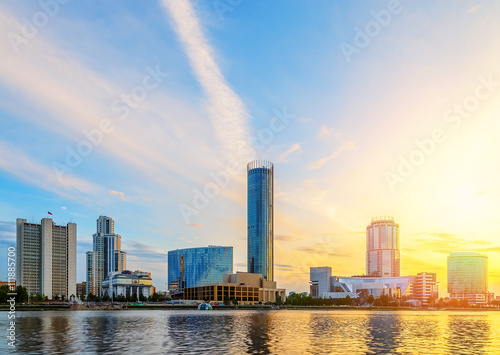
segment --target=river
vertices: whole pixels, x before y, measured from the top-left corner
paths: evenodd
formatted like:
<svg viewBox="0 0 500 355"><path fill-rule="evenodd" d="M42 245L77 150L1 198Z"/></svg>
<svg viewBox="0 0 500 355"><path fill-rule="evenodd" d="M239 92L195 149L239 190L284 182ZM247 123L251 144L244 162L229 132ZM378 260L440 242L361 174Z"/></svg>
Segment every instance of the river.
<svg viewBox="0 0 500 355"><path fill-rule="evenodd" d="M383 353L406 354L489 354L500 353L500 312L448 311L427 311L297 310L257 311L237 310L204 311L186 310L156 311L152 310L125 310L121 311L54 311L16 312L16 346L15 351L8 345L6 336L2 337L1 353L58 354L125 354L196 354L200 353L221 354L329 354L376 354ZM6 312L0 312L0 327L7 336L8 321Z"/></svg>

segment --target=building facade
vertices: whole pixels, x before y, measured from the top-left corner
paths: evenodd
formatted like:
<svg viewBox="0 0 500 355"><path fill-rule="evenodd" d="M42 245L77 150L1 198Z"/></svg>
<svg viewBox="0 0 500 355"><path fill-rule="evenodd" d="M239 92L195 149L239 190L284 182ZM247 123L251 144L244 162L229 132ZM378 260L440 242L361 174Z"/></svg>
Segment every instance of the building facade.
<svg viewBox="0 0 500 355"><path fill-rule="evenodd" d="M421 272L416 275L412 290L413 297L412 298L419 301L422 306L428 306L430 298L437 300L439 296L438 284L435 273Z"/></svg>
<svg viewBox="0 0 500 355"><path fill-rule="evenodd" d="M224 274L233 273L233 247L221 246L209 246L204 247L181 249L173 250L168 252L168 280L169 290L171 293L182 292L184 288L202 286L222 282Z"/></svg>
<svg viewBox="0 0 500 355"><path fill-rule="evenodd" d="M247 187L248 191L247 200L247 233L248 251L247 264L248 272L261 274L263 278L269 281L274 281L274 198L273 194L274 172L274 168L272 162L261 160L256 160L247 164Z"/></svg>
<svg viewBox="0 0 500 355"><path fill-rule="evenodd" d="M448 289L449 297L460 300L467 299L472 304L481 304L488 303L490 295L488 289L488 257L474 252L453 252L448 257Z"/></svg>
<svg viewBox="0 0 500 355"><path fill-rule="evenodd" d="M100 216L96 222L96 232L93 236L93 250L86 253L86 269L87 273L86 286L86 294L91 293L95 295L102 295L102 284L111 272L122 272L126 267L126 253L121 250L121 236L114 233L114 220L106 216Z"/></svg>
<svg viewBox="0 0 500 355"><path fill-rule="evenodd" d="M374 277L396 277L400 276L400 262L399 239L399 225L395 222L393 217L387 216L373 218L370 225L366 229L366 275Z"/></svg>
<svg viewBox="0 0 500 355"><path fill-rule="evenodd" d="M260 274L250 273L238 272L235 274L229 274L223 275L223 282L215 284L202 286L185 288L181 298L188 300L195 300L215 302L220 303L224 303L227 299L232 300L236 299L240 303L256 304L257 303L276 302L279 295L284 302L286 299L286 290L277 288L276 282L265 280Z"/></svg>
<svg viewBox="0 0 500 355"><path fill-rule="evenodd" d="M68 299L76 294L76 224L70 222L65 226L56 226L50 218L43 218L40 224L29 223L24 219L17 219L16 248L17 257L16 264L16 284L26 287L29 294L42 294L51 299L56 295Z"/></svg>
<svg viewBox="0 0 500 355"><path fill-rule="evenodd" d="M107 279L103 281L103 295L108 295L109 297L124 296L135 296L138 300L141 295L147 298L152 294L152 282L151 273L139 271L132 272L127 270L120 272L112 272Z"/></svg>
<svg viewBox="0 0 500 355"><path fill-rule="evenodd" d="M351 277L331 276L331 268L325 267L318 268L311 268L310 273L311 294L313 297L332 298L336 299L348 296L352 298L364 297L371 295L376 298L386 294L392 298L400 299L402 295L410 295L412 291L412 286L415 282L416 276L380 277L355 276ZM319 290L313 295L312 290Z"/></svg>
<svg viewBox="0 0 500 355"><path fill-rule="evenodd" d="M77 283L76 286L76 296L85 295L86 295L86 282L81 282L83 283Z"/></svg>
<svg viewBox="0 0 500 355"><path fill-rule="evenodd" d="M331 287L330 283L332 274L332 270L331 267L310 267L310 292L311 296L315 298L322 297L323 294L331 291Z"/></svg>

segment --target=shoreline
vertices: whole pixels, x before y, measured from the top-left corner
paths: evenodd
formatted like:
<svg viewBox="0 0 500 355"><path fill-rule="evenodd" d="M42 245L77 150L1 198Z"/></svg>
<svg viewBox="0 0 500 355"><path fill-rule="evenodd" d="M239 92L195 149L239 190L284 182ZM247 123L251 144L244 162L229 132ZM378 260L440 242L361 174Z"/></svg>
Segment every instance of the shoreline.
<svg viewBox="0 0 500 355"><path fill-rule="evenodd" d="M213 311L232 310L247 310L270 311L302 310L307 311L314 310L337 311L396 311L405 312L409 311L430 312L455 311L465 311L480 312L484 311L493 312L499 312L500 308L435 308L397 307L381 307L331 306L282 306L278 309L268 306L213 306ZM187 310L197 310L197 305L180 305L158 304L148 304L144 305L124 305L121 307L114 307L110 305L102 305L91 307L80 305L75 306L65 305L16 305L16 311L22 312L33 311L116 311L137 310L164 311ZM0 305L0 312L9 310L9 305Z"/></svg>

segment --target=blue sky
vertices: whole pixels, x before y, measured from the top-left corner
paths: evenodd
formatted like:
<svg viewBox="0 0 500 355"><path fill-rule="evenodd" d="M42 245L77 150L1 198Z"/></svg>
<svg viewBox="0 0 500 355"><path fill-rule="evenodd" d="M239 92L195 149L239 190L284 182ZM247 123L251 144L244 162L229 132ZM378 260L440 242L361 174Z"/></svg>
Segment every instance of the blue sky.
<svg viewBox="0 0 500 355"><path fill-rule="evenodd" d="M492 83L490 92L483 82L500 82L499 64L500 3L471 1L414 2L368 1L238 1L182 1L119 2L63 1L45 10L36 2L6 2L0 6L2 40L0 44L0 244L5 250L15 242L14 224L17 217L39 222L50 210L57 224L78 223L78 281L84 280L84 252L90 249L96 220L100 214L114 217L116 232L122 234L122 247L128 254L128 268L152 271L155 285L162 290L166 281L166 252L171 249L212 244L234 246L235 270L246 271L246 188L245 165L253 157L275 162L276 276L280 286L299 291L308 290L308 266L330 265L338 275L362 274L364 270L364 229L374 215L394 215L401 226L402 273L437 272L443 292L446 284L446 255L453 250L475 250L490 255L490 283L500 293L498 207L500 171L494 162L498 160L499 89ZM446 136L409 175L391 183L387 173L397 173L401 160L408 157L439 128ZM227 164L238 164L227 185L221 186L206 206L186 220L181 211L184 205L193 207L193 196L214 184L213 176L225 175ZM464 114L461 126L452 125L445 112L465 103L479 85L483 85L477 108ZM368 40L347 59L341 46L354 46L360 30ZM85 134L103 128L110 128L95 145ZM366 34L375 18L389 14L371 37ZM88 150L70 167L66 157L79 148ZM27 33L25 19L35 24L36 34ZM138 100L122 99L135 93Z"/></svg>

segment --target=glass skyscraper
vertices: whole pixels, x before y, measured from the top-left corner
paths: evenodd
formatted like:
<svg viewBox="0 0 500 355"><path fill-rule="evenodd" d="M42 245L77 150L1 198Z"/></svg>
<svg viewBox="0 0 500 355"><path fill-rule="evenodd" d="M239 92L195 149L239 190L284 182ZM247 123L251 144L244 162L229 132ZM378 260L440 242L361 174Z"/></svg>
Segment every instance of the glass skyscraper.
<svg viewBox="0 0 500 355"><path fill-rule="evenodd" d="M273 193L273 165L270 161L257 160L248 163L247 168L248 188L247 205L247 230L248 252L247 267L249 273L255 273L262 274L263 278L269 281L274 281L274 229L273 206L274 202Z"/></svg>
<svg viewBox="0 0 500 355"><path fill-rule="evenodd" d="M448 292L450 295L461 294L484 294L488 293L488 260L487 256L472 252L453 252L448 257ZM449 296L453 298L455 296Z"/></svg>
<svg viewBox="0 0 500 355"><path fill-rule="evenodd" d="M382 217L377 217L372 219L371 223L367 228L366 233L367 237L366 242L366 275L378 277L396 277L400 276L400 262L399 239L399 225L395 222L393 217L387 216Z"/></svg>
<svg viewBox="0 0 500 355"><path fill-rule="evenodd" d="M217 246L203 247L173 250L168 252L168 277L169 289L175 292L181 291L187 287L194 287L201 286L223 282L223 274L233 274L233 247Z"/></svg>

